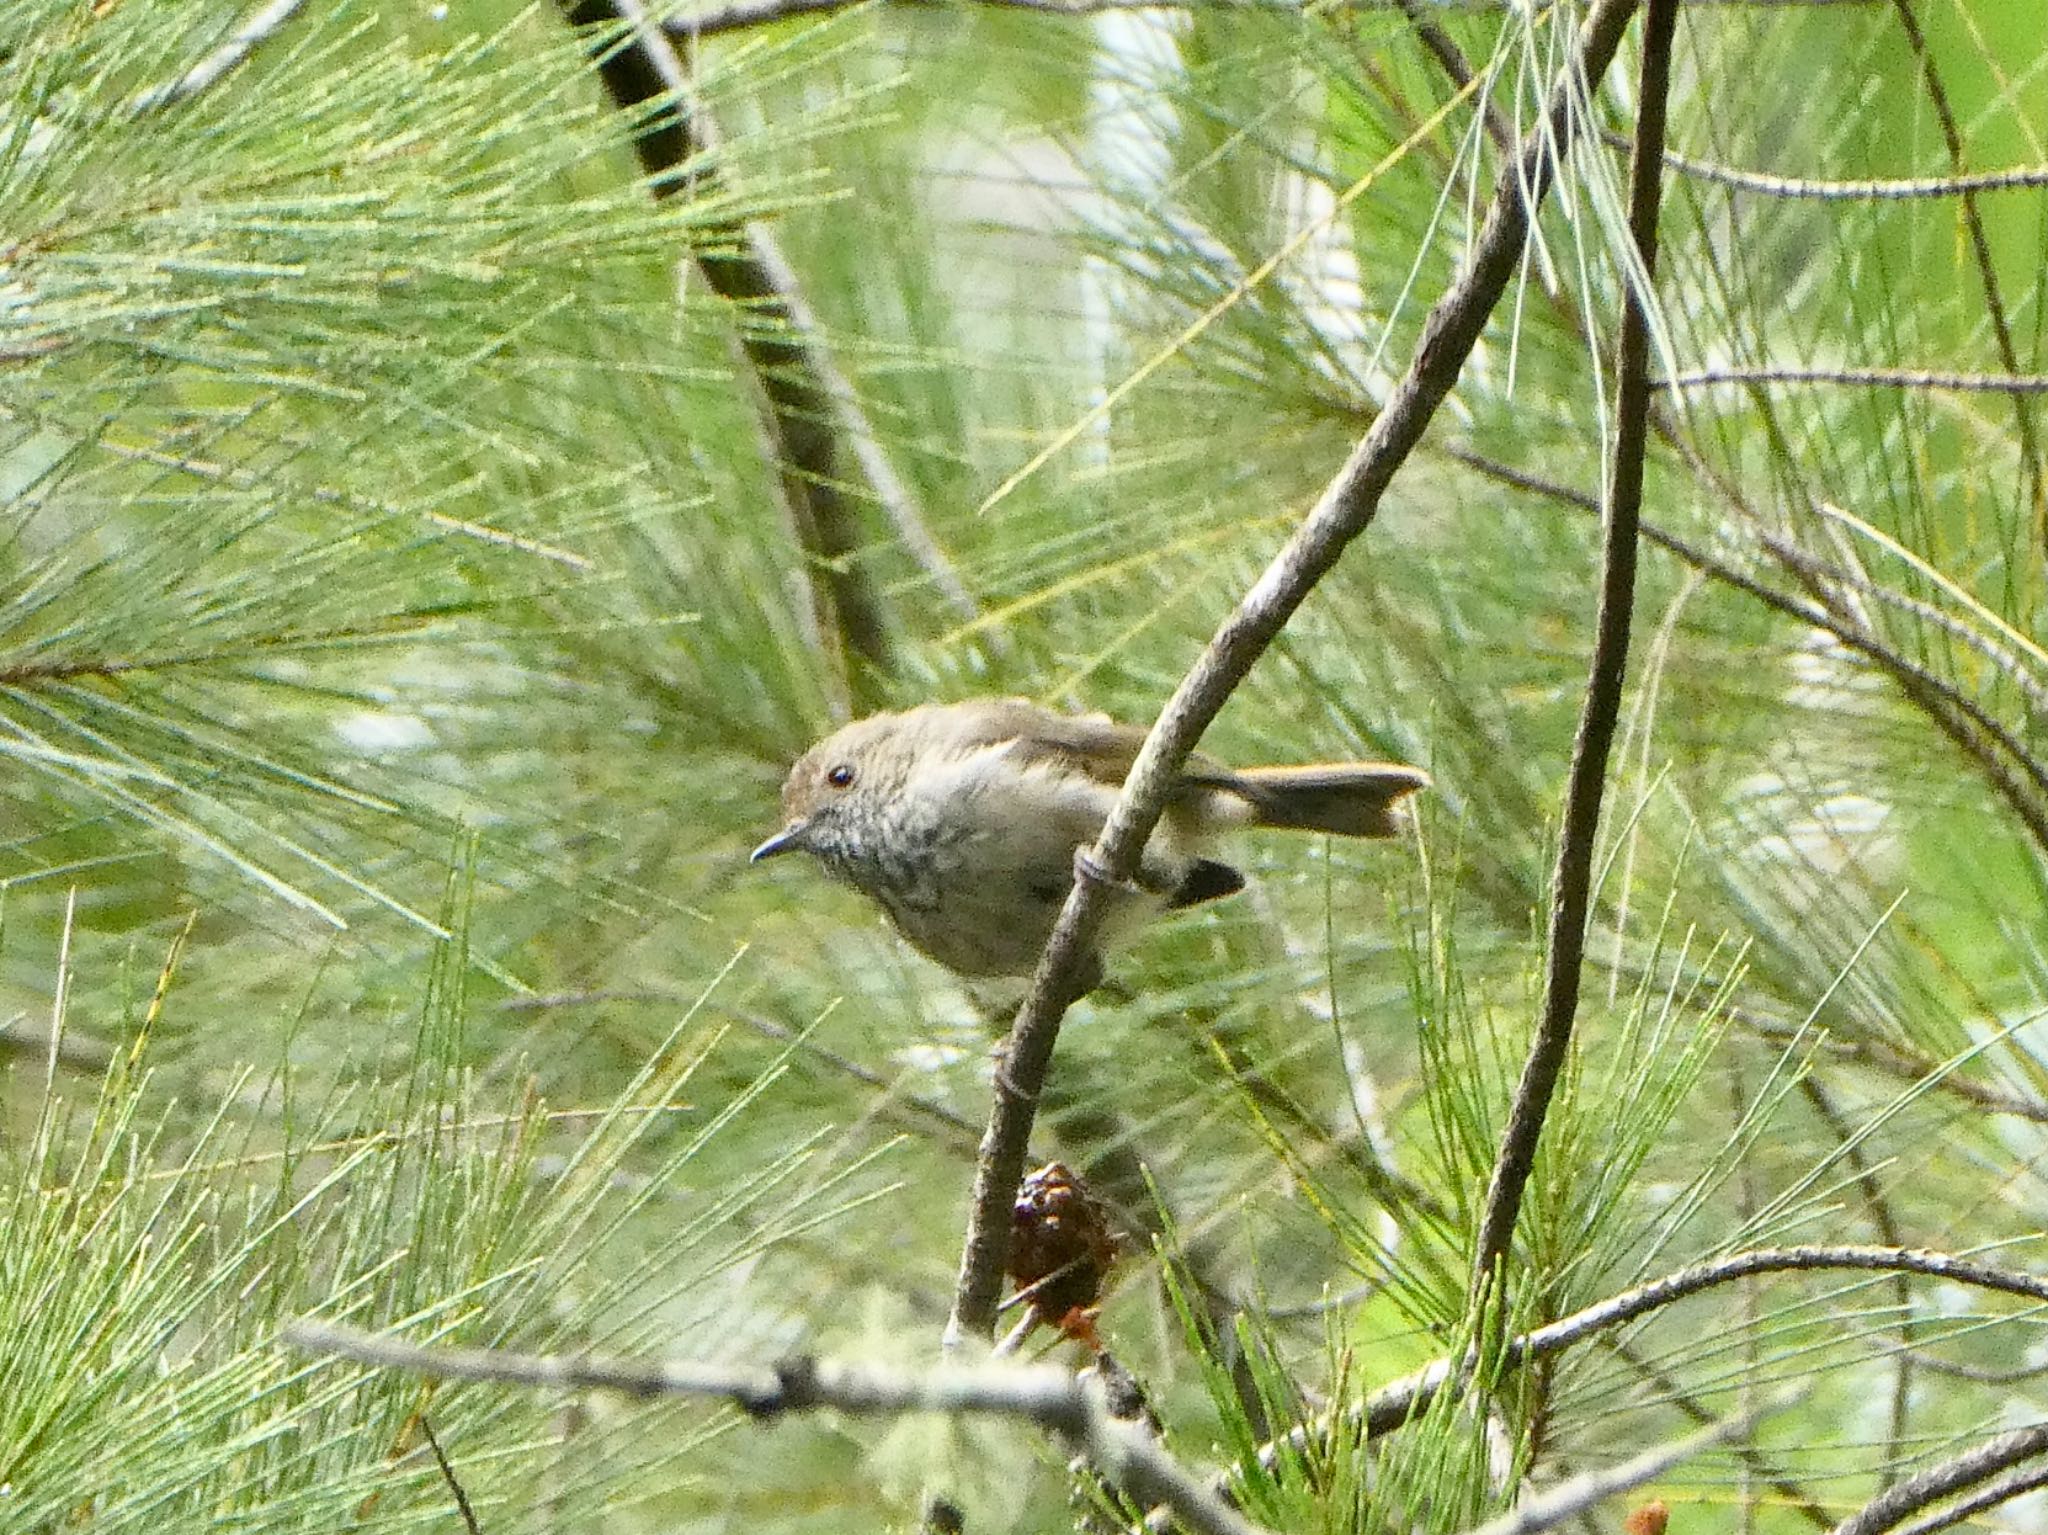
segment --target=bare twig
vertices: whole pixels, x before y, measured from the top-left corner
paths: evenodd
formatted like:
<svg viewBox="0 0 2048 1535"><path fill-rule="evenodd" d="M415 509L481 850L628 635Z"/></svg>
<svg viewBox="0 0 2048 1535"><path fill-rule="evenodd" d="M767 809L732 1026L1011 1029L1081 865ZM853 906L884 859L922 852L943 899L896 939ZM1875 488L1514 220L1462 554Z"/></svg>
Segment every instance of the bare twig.
<svg viewBox="0 0 2048 1535"><path fill-rule="evenodd" d="M2048 850L2048 804L2036 790L2048 789L2048 769L2003 722L1947 680L1882 641L1862 618L1839 601L1828 600L1818 563L1782 539L1759 533L1762 547L1817 594L1811 601L1777 591L1664 529L1645 524L1642 535L1710 576L1799 621L1828 632L1889 676L1907 700L1922 712L1977 766L1979 772L2044 850ZM1590 510L1594 504L1583 493L1455 448L1452 455L1498 478Z"/></svg>
<svg viewBox="0 0 2048 1535"><path fill-rule="evenodd" d="M2025 697L2032 712L2048 715L2048 687L2022 657L1962 618L1862 574L1818 558L1781 537L1759 528L1752 531L1761 547L1779 563L1804 575L1811 590L1814 578L1884 604L1946 634L1985 657ZM1645 521L1641 531L1645 538L1673 553L1703 574L1763 601L1808 624L1830 630L1847 643L1842 621L1821 608L1762 588L1741 572L1654 524ZM1508 465L1465 448L1446 448L1447 455L1490 477L1598 515L1599 501L1582 490Z"/></svg>
<svg viewBox="0 0 2048 1535"><path fill-rule="evenodd" d="M2041 1489L2048 1484L2048 1468L2033 1467L2011 1471L1984 1484L1974 1493L1945 1509L1896 1526L1899 1535L1930 1535L1971 1518L1999 1504Z"/></svg>
<svg viewBox="0 0 2048 1535"><path fill-rule="evenodd" d="M1867 1272L1916 1274L2048 1305L2048 1279L1964 1257L1925 1249L1817 1244L1791 1247L1754 1249L1693 1265L1620 1293L1505 1342L1499 1356L1510 1367L1526 1365L1595 1338L1677 1302L1727 1284L1773 1273ZM1278 1466L1284 1451L1301 1452L1331 1432L1334 1420L1343 1420L1372 1439L1398 1430L1428 1409L1442 1391L1463 1388L1476 1362L1469 1353L1462 1363L1443 1358L1370 1394L1365 1400L1298 1427L1258 1451L1257 1462L1268 1471ZM1788 1495L1806 1501L1793 1487Z"/></svg>
<svg viewBox="0 0 2048 1535"><path fill-rule="evenodd" d="M891 0L885 5L873 0L733 0L714 9L672 17L664 22L665 29L680 41L865 7L877 9L942 8L951 5L1025 12L1055 18L1088 16L1110 11L1268 11L1285 15L1299 15L1307 8L1290 0ZM1752 9L1860 7L1881 4L1884 0L1688 0L1691 5ZM1414 0L1338 0L1313 7L1319 13L1335 14L1400 9L1412 19L1421 13ZM1445 14L1487 14L1507 9L1511 0L1430 0L1429 11ZM1436 45L1425 36L1424 43L1434 53Z"/></svg>
<svg viewBox="0 0 2048 1535"><path fill-rule="evenodd" d="M990 1334L1008 1244L1010 1203L1022 1172L1036 1104L1076 975L1099 925L1100 885L1125 879L1161 813L1174 777L1206 727L1311 590L1373 519L1388 483L1416 444L1453 383L1517 266L1532 215L1578 128L1572 107L1579 84L1605 73L1637 0L1600 0L1587 19L1543 119L1525 140L1517 161L1503 170L1464 271L1431 311L1407 373L1307 518L1221 627L1149 732L1096 846L1077 861L1077 877L1012 1029L981 1152L949 1339Z"/></svg>
<svg viewBox="0 0 2048 1535"><path fill-rule="evenodd" d="M427 1418L423 1414L418 1420L420 1428L443 1478L456 1502L458 1510L469 1535L482 1535L481 1527L465 1490L455 1473L454 1469L433 1431Z"/></svg>
<svg viewBox="0 0 2048 1535"><path fill-rule="evenodd" d="M136 98L130 109L137 116L189 100L205 91L240 64L261 44L287 23L302 6L305 0L267 0L212 52L178 78L147 89Z"/></svg>
<svg viewBox="0 0 2048 1535"><path fill-rule="evenodd" d="M1997 274L1992 249L1974 189L1962 192L1962 212L2000 361L2007 374L2020 375L2020 364ZM1908 44L1919 65L1927 95L1944 138L1952 172L1960 173L1966 168L1962 136L1935 59L1920 28L1910 0L1893 0L1893 9ZM2013 399L2020 463L2028 484L2028 498L2034 517L2037 543L2048 543L2048 492L2044 492L2043 466L2032 409L2027 399Z"/></svg>
<svg viewBox="0 0 2048 1535"><path fill-rule="evenodd" d="M2048 1423L2038 1423L1990 1438L1959 1455L1905 1478L1834 1527L1833 1535L1877 1535L1900 1524L1919 1509L1988 1478L2021 1461L2048 1452Z"/></svg>
<svg viewBox="0 0 2048 1535"><path fill-rule="evenodd" d="M1783 384L1835 385L1967 393L2000 393L2022 395L2048 393L2048 374L1988 374L1945 370L1857 366L1813 367L1789 366L1725 367L1684 371L1656 381L1657 389L1674 392L1721 386L1748 386Z"/></svg>
<svg viewBox="0 0 2048 1535"><path fill-rule="evenodd" d="M1520 1365L1555 1353L1669 1305L1719 1286L1769 1273L1847 1271L1919 1274L2048 1304L2048 1280L1970 1259L1928 1250L1847 1245L1812 1245L1754 1250L1698 1264L1621 1293L1511 1340L1502 1349L1507 1364ZM1358 1410L1369 1435L1392 1431L1426 1408L1435 1395L1471 1367L1454 1372L1450 1361L1443 1360L1374 1392Z"/></svg>
<svg viewBox="0 0 2048 1535"><path fill-rule="evenodd" d="M1498 1326L1505 1326L1502 1270L1555 1089L1569 1049L1577 1008L1593 882L1595 846L1611 748L1620 713L1629 647L1649 409L1650 284L1654 281L1670 59L1678 0L1647 0L1638 124L1630 178L1630 226L1641 275L1629 282L1618 347L1616 433L1606 504L1601 583L1587 690L1574 745L1552 888L1542 1010L1515 1094L1487 1192L1475 1246L1470 1294L1475 1307L1489 1304Z"/></svg>
<svg viewBox="0 0 2048 1535"><path fill-rule="evenodd" d="M887 671L892 653L881 605L853 556L859 544L855 510L840 488L839 447L827 407L830 396L813 364L812 331L801 327L788 299L794 287L778 249L764 229L741 225L732 248L702 252L695 261L710 287L735 307L740 344L767 405L764 425L796 542L806 558L799 576L809 594L811 631L831 665L837 708L859 712L871 699L869 671ZM566 19L576 28L592 28L593 59L606 90L623 113L644 113L651 102L662 108L642 118L632 144L657 198L704 191L718 138L692 94L687 72L669 39L650 22L639 0L561 0ZM629 33L620 39L613 30L623 20Z"/></svg>
<svg viewBox="0 0 2048 1535"><path fill-rule="evenodd" d="M1910 1348L1901 1344L1893 1352L1910 1356L1918 1368L1933 1374L1984 1385L2010 1386L2039 1380L2048 1373L2048 1362L2025 1364L2009 1368L1997 1368L1969 1365L1947 1360L1919 1348Z"/></svg>
<svg viewBox="0 0 2048 1535"><path fill-rule="evenodd" d="M2048 186L2048 166L2019 167L2002 171L1934 177L1832 180L1786 177L1714 163L1666 150L1665 163L1671 169L1690 178L1774 197L1815 200L1870 201L1936 199L1976 192L2027 189Z"/></svg>
<svg viewBox="0 0 2048 1535"><path fill-rule="evenodd" d="M1172 1459L1143 1424L1118 1417L1103 1381L1092 1371L1079 1375L1053 1367L945 1367L919 1373L797 1356L769 1368L684 1361L650 1364L572 1356L539 1356L487 1349L427 1348L336 1324L307 1320L287 1325L282 1337L296 1347L445 1379L550 1387L608 1389L639 1397L683 1396L727 1398L757 1418L823 1408L858 1416L890 1416L919 1411L996 1414L1031 1421L1072 1441L1107 1479L1143 1505L1164 1504L1196 1535L1263 1535L1257 1527Z"/></svg>
<svg viewBox="0 0 2048 1535"><path fill-rule="evenodd" d="M735 249L700 252L695 259L711 288L740 310L740 342L767 402L779 471L799 539L814 568L808 572L821 629L837 636L859 666L849 666L846 691L857 706L870 691L860 666L886 671L892 657L883 612L869 582L852 561L859 545L854 509L840 486L839 449L847 448L902 544L951 607L970 620L979 609L925 525L907 489L887 458L849 382L822 339L821 327L780 247L766 229L752 223L738 228ZM576 27L628 24L631 45L597 45L596 62L605 87L623 111L664 103L635 133L634 146L657 197L677 194L705 181L718 141L675 48L637 0L560 0L566 17Z"/></svg>
<svg viewBox="0 0 2048 1535"><path fill-rule="evenodd" d="M1426 6L1423 0L1395 0L1425 50L1434 58L1448 80L1462 93L1477 78L1477 73L1455 41L1429 12L1437 6ZM1501 153L1511 155L1515 148L1513 125L1491 94L1481 94L1481 119L1489 137Z"/></svg>

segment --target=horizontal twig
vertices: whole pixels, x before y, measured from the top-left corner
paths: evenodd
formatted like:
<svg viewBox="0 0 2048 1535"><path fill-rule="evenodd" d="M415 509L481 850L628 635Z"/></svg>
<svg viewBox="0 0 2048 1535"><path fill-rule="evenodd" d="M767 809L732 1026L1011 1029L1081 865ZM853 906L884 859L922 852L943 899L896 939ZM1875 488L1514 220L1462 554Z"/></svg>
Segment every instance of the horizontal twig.
<svg viewBox="0 0 2048 1535"><path fill-rule="evenodd" d="M1087 16L1113 11L1181 12L1207 9L1273 13L1283 15L1340 14L1398 9L1413 14L1414 0L1320 0L1310 5L1291 0L885 0L732 0L725 5L666 19L664 28L681 41L802 18L833 14L866 6L875 9L978 9L1018 11L1058 18ZM1764 9L1825 8L1874 5L1882 0L1687 0L1689 7ZM1427 0L1429 13L1486 14L1508 10L1511 0Z"/></svg>
<svg viewBox="0 0 2048 1535"><path fill-rule="evenodd" d="M1055 1367L948 1366L917 1372L796 1356L769 1367L678 1361L646 1363L563 1355L544 1356L489 1349L429 1348L325 1321L301 1320L283 1329L284 1341L304 1349L443 1379L578 1389L607 1389L638 1397L683 1396L727 1399L758 1418L823 1408L857 1416L891 1416L911 1412L985 1413L1027 1420L1073 1441L1100 1473L1141 1505L1162 1504L1196 1535L1263 1535L1263 1531L1174 1461L1141 1422L1116 1417L1102 1382L1093 1371L1076 1374Z"/></svg>
<svg viewBox="0 0 2048 1535"><path fill-rule="evenodd" d="M1664 164L1687 177L1765 195L1796 199L1858 201L1930 199L1952 197L1983 191L2002 191L2048 186L2048 166L2028 166L1999 171L1907 178L1879 178L1838 180L1787 177L1722 165L1666 150ZM1628 143L1624 135L1610 133L1607 138L1621 146Z"/></svg>
<svg viewBox="0 0 2048 1535"><path fill-rule="evenodd" d="M1621 1293L1506 1342L1503 1356L1509 1365L1522 1365L1558 1352L1672 1304L1719 1286L1770 1273L1851 1271L1918 1274L2048 1304L2048 1279L1933 1250L1851 1245L1810 1245L1757 1249L1694 1265ZM1441 1360L1374 1393L1345 1414L1360 1421L1369 1436L1395 1431L1427 1408L1439 1392L1456 1383L1471 1366ZM1329 1426L1325 1423L1300 1425L1286 1441L1298 1451ZM1268 1466L1278 1463L1279 1444L1262 1448L1259 1461Z"/></svg>
<svg viewBox="0 0 2048 1535"><path fill-rule="evenodd" d="M1667 392L1684 391L1713 387L1789 384L1870 387L1951 392L2031 395L2048 392L2048 374L1980 373L1912 368L1760 366L1716 368L1686 371L1655 381L1654 387Z"/></svg>

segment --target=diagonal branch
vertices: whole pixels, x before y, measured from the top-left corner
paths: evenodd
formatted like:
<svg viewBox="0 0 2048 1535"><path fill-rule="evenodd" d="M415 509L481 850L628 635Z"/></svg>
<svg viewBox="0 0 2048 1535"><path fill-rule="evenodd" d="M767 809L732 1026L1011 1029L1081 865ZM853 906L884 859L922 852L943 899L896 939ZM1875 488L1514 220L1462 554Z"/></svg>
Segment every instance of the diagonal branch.
<svg viewBox="0 0 2048 1535"><path fill-rule="evenodd" d="M887 625L880 601L854 559L860 545L855 508L843 487L842 448L849 454L902 544L949 606L966 620L978 616L978 606L924 522L828 347L790 264L768 230L750 222L735 229L732 248L701 251L694 257L709 286L737 308L740 344L762 391L773 450L798 540L809 560L815 622L841 647L846 689L854 704L872 702L869 672L886 673L893 663ZM636 129L633 145L656 196L672 196L713 176L706 161L719 148L715 128L690 92L690 80L672 42L636 0L559 0L571 26L597 28L591 47L604 88L621 110L632 114L660 104ZM622 21L631 29L629 40L616 41L612 30Z"/></svg>
<svg viewBox="0 0 2048 1535"><path fill-rule="evenodd" d="M2048 1423L2037 1423L1987 1439L1969 1450L1900 1481L1836 1526L1832 1535L1882 1535L1928 1504L1987 1480L2017 1463L2048 1453ZM2017 1496L2018 1488L2003 1495Z"/></svg>
<svg viewBox="0 0 2048 1535"><path fill-rule="evenodd" d="M2044 851L2048 849L2048 768L2009 727L1954 684L1884 641L1852 604L1837 599L1837 589L1851 586L1893 606L1910 601L1824 564L1782 538L1763 530L1753 513L1735 502L1763 549L1814 595L1809 599L1780 592L1682 538L1648 523L1642 535L1699 571L1794 620L1827 633L1889 677L1905 700L1923 713L1966 756ZM1455 447L1450 456L1496 479L1588 511L1599 509L1583 492ZM2038 685L2009 665L2006 672L2032 698ZM1968 641L1982 651L1981 637Z"/></svg>
<svg viewBox="0 0 2048 1535"><path fill-rule="evenodd" d="M1589 680L1571 764L1553 884L1543 1005L1487 1191L1473 1262L1471 1294L1475 1308L1501 1298L1502 1270L1560 1072L1568 1053L1577 1007L1593 880L1595 844L1611 749L1619 718L1630 638L1649 409L1650 285L1655 275L1669 71L1678 0L1648 0L1636 142L1631 165L1629 220L1642 274L1629 282L1619 341L1617 421L1602 554L1602 575ZM1505 1307L1493 1309L1504 1327Z"/></svg>
<svg viewBox="0 0 2048 1535"><path fill-rule="evenodd" d="M2034 1466L2014 1470L1984 1483L1968 1497L1947 1508L1896 1527L1902 1535L1933 1535L1998 1505L2048 1486L2048 1467Z"/></svg>
<svg viewBox="0 0 2048 1535"><path fill-rule="evenodd" d="M1012 1028L982 1148L948 1340L991 1333L1008 1243L1010 1203L1023 1170L1036 1102L1076 977L1100 923L1100 885L1126 878L1160 816L1175 775L1210 722L1313 588L1373 519L1388 485L1451 388L1520 260L1532 216L1580 127L1575 106L1581 85L1603 74L1636 7L1636 0L1600 0L1582 26L1574 55L1564 63L1545 112L1499 179L1465 269L1429 314L1411 364L1371 427L1301 525L1212 639L1150 730L1096 846L1077 861L1077 877Z"/></svg>
<svg viewBox="0 0 2048 1535"><path fill-rule="evenodd" d="M283 27L301 8L305 0L268 0L244 20L227 39L178 77L147 89L135 98L130 110L137 117L195 98L237 68L256 48Z"/></svg>

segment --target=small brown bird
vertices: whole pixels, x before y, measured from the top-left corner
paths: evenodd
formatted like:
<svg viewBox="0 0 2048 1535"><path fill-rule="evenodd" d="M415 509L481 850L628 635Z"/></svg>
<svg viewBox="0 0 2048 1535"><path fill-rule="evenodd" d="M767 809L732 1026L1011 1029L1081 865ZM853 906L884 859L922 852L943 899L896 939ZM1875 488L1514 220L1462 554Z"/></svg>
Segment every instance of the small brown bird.
<svg viewBox="0 0 2048 1535"><path fill-rule="evenodd" d="M859 720L815 745L794 764L781 792L787 825L752 852L754 862L798 849L815 855L831 875L875 899L904 938L941 964L966 977L1022 975L1032 970L1072 885L1074 853L1097 838L1145 734L1099 715L1068 716L1013 697L928 706ZM1233 894L1245 885L1239 870L1201 855L1214 835L1236 826L1285 828L1359 837L1394 836L1399 801L1431 782L1418 768L1383 762L1233 770L1199 757L1189 760L1134 875L1137 899L1119 900L1103 932L1111 942L1157 914ZM1097 961L1086 967L1090 984L1101 975Z"/></svg>

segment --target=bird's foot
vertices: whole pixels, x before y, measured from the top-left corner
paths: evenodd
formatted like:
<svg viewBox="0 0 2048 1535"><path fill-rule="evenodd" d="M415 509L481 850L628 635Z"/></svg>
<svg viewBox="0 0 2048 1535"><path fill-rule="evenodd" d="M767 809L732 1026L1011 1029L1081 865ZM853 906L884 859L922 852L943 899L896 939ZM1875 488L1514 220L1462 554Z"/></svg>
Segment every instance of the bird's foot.
<svg viewBox="0 0 2048 1535"><path fill-rule="evenodd" d="M1091 885L1126 894L1143 894L1142 886L1131 880L1116 878L1097 857L1092 844L1083 844L1075 849L1073 864L1074 877L1077 883Z"/></svg>

